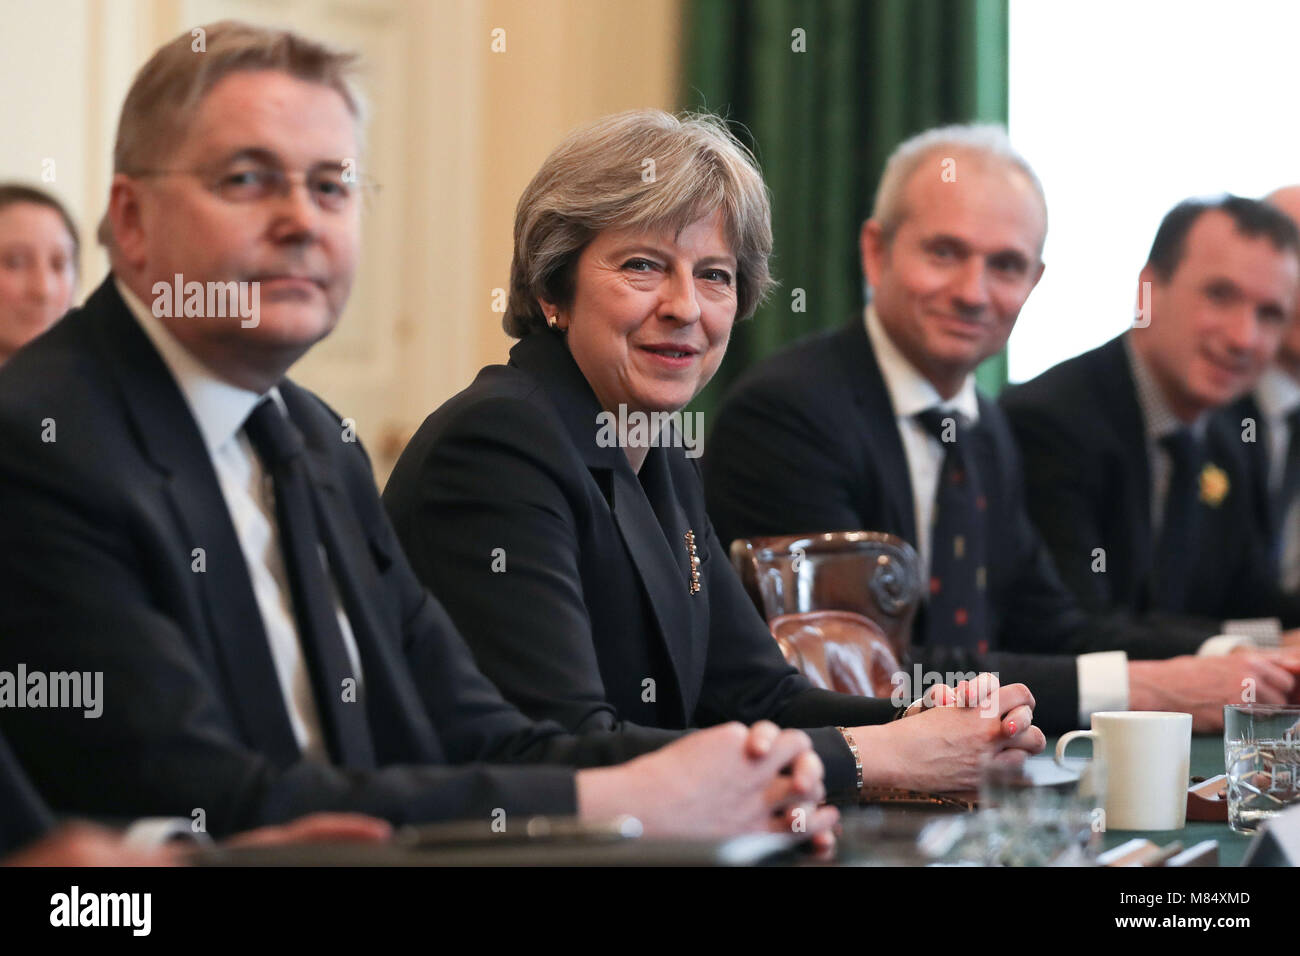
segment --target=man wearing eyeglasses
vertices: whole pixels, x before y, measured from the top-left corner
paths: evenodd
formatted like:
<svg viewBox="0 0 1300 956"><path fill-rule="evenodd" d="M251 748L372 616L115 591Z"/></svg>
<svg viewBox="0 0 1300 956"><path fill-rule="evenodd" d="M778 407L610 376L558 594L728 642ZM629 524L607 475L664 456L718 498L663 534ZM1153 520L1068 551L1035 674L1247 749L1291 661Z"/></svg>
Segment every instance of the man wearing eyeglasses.
<svg viewBox="0 0 1300 956"><path fill-rule="evenodd" d="M0 673L102 675L103 711L93 718L20 688L23 704L0 707L0 727L43 797L59 812L98 817L180 815L219 835L324 810L360 811L398 823L462 818L512 833L530 814L637 815L650 835L721 836L761 827L826 833L836 811L815 806L824 794L821 765L803 732L732 724L691 734L661 730L578 736L526 719L483 677L447 615L411 572L381 507L365 455L323 401L284 378L292 364L333 329L348 298L359 255L359 106L346 77L351 58L290 33L224 22L178 37L158 51L136 77L122 109L106 225L112 273L84 306L6 365L0 377ZM257 289L257 321L208 309L204 291ZM159 300L178 284L186 292L181 310Z"/></svg>
<svg viewBox="0 0 1300 956"><path fill-rule="evenodd" d="M322 214L346 214L357 205L357 196L363 189L377 190L376 184L356 178L354 160L321 162L300 175L285 171L275 153L259 148L246 148L212 164L191 169L129 170L129 176L136 180L167 176L187 176L195 179L227 204L249 204L290 197L299 184ZM176 273L171 283L163 279L153 283L151 309L156 318L205 317L223 319L237 314L244 329L260 324L260 297L263 284L291 281L299 276L291 272L238 280L197 282ZM106 232L105 245L111 244L111 230Z"/></svg>

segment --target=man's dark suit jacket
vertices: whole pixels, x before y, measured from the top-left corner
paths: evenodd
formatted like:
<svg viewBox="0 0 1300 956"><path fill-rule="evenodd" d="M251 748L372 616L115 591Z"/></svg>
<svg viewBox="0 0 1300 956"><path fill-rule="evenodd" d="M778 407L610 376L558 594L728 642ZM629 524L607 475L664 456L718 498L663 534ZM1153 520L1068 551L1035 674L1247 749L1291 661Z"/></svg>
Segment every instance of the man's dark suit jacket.
<svg viewBox="0 0 1300 956"><path fill-rule="evenodd" d="M344 557L334 576L361 654L367 712L379 769L350 770L302 758L293 735L245 561L207 449L185 398L109 279L85 303L0 369L0 670L103 672L103 716L89 720L78 710L0 708L0 725L42 795L59 812L116 817L205 814L208 830L217 835L325 809L363 811L397 822L487 816L498 806L511 813L575 811L574 766L615 763L672 740L666 732L570 737L556 724L538 725L507 703L479 670L446 613L413 576L383 511L364 451L342 438L341 420L314 395L286 381L279 386L290 417L305 437L309 472L323 499L322 533ZM489 766L485 763L562 763L558 766Z"/></svg>
<svg viewBox="0 0 1300 956"><path fill-rule="evenodd" d="M1271 580L1277 580L1281 556L1284 515L1279 513L1270 488L1271 448L1268 423L1252 391L1216 414L1227 423L1223 426L1240 437L1244 428L1242 422L1250 418L1255 424L1254 442L1241 442L1243 459L1250 483L1256 532L1269 560L1268 574ZM1292 435L1290 440L1300 440L1300 436Z"/></svg>
<svg viewBox="0 0 1300 956"><path fill-rule="evenodd" d="M471 386L431 414L405 450L385 488L384 501L413 566L423 582L441 596L484 671L529 716L554 719L571 729L679 728L764 717L786 727L825 728L810 732L827 768L828 793L853 790L854 762L835 726L880 723L896 711L888 702L816 690L785 661L732 569L708 521L696 464L681 447L651 448L638 475L621 446L598 443L600 405L560 336L548 331L529 335L512 348L509 365L485 367ZM685 534L693 529L700 562L700 590L692 595Z"/></svg>
<svg viewBox="0 0 1300 956"><path fill-rule="evenodd" d="M719 408L706 447L704 470L708 508L722 539L857 529L892 533L916 545L913 493L896 416L861 316L855 316L844 328L803 339L752 368L735 384ZM1024 509L1021 466L1009 429L996 405L980 396L980 420L973 432L977 465L988 503L989 646L985 654L951 648L919 647L913 652L926 669L940 672L997 671L1003 682L1025 682L1037 698L1035 721L1050 732L1078 725L1077 653L1123 648L1136 656L1165 656L1186 650L1189 642L1160 635L1119 620L1089 620L1065 589Z"/></svg>
<svg viewBox="0 0 1300 956"><path fill-rule="evenodd" d="M54 826L54 819L48 807L36 792L4 738L0 735L0 861L9 853L19 849L43 835Z"/></svg>
<svg viewBox="0 0 1300 956"><path fill-rule="evenodd" d="M1200 498L1201 535L1184 608L1153 607L1150 584L1154 549L1149 466L1144 421L1122 336L1059 365L1005 394L1002 402L1023 454L1028 478L1028 507L1067 584L1086 608L1096 611L1119 608L1168 620L1168 615L1213 634L1223 619L1280 616L1289 627L1300 622L1300 604L1279 594L1265 542L1258 533L1259 515L1239 422L1234 426L1224 414L1211 415L1206 432L1207 461L1218 466L1228 477L1228 492L1217 505ZM1095 548L1105 549L1106 573L1092 571Z"/></svg>

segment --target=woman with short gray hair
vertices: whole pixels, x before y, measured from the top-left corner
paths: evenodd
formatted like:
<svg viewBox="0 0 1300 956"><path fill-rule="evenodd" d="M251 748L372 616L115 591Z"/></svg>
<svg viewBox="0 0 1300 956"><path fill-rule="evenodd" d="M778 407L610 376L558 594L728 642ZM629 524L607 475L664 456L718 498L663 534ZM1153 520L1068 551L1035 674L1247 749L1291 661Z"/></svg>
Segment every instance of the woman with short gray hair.
<svg viewBox="0 0 1300 956"><path fill-rule="evenodd" d="M738 261L736 291L738 320L748 319L773 286L768 265L772 244L768 193L752 157L717 118L704 113L678 118L663 112L648 110L617 114L574 132L555 150L522 194L517 207L510 296L503 326L516 339L547 325L540 299L562 300L572 288L572 271L580 252L599 232L613 227L651 232L682 229L708 212L722 210L726 237Z"/></svg>

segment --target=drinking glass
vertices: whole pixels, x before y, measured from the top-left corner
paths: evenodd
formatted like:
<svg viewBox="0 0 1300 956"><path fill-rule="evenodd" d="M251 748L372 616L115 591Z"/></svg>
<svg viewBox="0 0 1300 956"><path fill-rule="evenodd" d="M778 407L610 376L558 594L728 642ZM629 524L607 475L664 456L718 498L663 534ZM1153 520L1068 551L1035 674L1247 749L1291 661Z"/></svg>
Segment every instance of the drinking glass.
<svg viewBox="0 0 1300 956"><path fill-rule="evenodd" d="M1101 843L1106 765L1100 760L1070 759L1068 767L1055 766L1049 758L1030 758L1023 767L1014 768L987 762L981 770L979 809L975 813L933 824L922 843L927 854L945 863L992 866L1094 866Z"/></svg>
<svg viewBox="0 0 1300 956"><path fill-rule="evenodd" d="M1224 706L1225 767L1228 779L1228 818L1233 831L1248 833L1289 805L1300 800L1300 707L1282 707L1254 704Z"/></svg>

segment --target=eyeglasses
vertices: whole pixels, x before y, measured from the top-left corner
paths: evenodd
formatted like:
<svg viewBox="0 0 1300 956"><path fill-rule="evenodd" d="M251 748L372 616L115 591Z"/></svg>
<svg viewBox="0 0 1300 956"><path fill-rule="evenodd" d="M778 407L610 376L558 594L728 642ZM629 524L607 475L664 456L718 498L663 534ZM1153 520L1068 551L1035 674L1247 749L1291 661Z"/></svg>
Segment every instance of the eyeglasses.
<svg viewBox="0 0 1300 956"><path fill-rule="evenodd" d="M225 201L233 203L249 203L289 195L292 186L301 180L315 204L324 211L335 212L345 211L361 195L377 194L381 187L377 182L356 172L352 166L339 163L323 165L303 173L292 174L279 166L248 166L217 171L210 169L182 170L138 170L130 174L137 177L179 175L193 176L203 181L205 187Z"/></svg>

